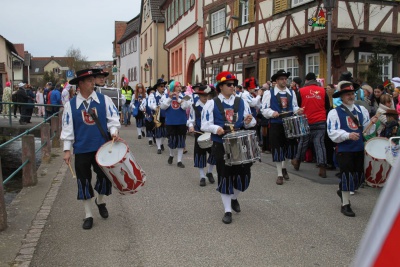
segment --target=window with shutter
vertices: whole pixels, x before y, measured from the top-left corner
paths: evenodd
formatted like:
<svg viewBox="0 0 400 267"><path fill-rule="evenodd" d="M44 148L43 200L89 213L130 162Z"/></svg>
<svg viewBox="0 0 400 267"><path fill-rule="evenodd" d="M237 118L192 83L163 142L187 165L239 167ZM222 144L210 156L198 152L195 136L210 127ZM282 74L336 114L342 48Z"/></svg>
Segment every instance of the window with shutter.
<svg viewBox="0 0 400 267"><path fill-rule="evenodd" d="M266 84L267 78L267 65L268 59L266 58L261 58L259 61L259 78L258 76L259 85L262 86L265 82Z"/></svg>
<svg viewBox="0 0 400 267"><path fill-rule="evenodd" d="M248 22L254 22L255 20L255 9L254 0L249 0L248 3L248 8L249 12L248 10L249 15L248 18Z"/></svg>
<svg viewBox="0 0 400 267"><path fill-rule="evenodd" d="M288 0L275 0L274 7L274 14L280 13L281 12L287 10L289 6L288 5Z"/></svg>
<svg viewBox="0 0 400 267"><path fill-rule="evenodd" d="M235 19L233 19L233 28L237 28L239 26L240 12L240 5L239 0L235 0L233 4L233 17L234 15Z"/></svg>

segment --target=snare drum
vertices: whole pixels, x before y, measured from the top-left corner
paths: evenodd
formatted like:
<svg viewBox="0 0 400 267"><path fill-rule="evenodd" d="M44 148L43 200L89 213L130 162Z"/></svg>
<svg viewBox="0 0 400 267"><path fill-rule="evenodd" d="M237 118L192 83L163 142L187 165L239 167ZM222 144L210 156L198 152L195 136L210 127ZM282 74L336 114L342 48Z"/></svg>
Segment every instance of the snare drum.
<svg viewBox="0 0 400 267"><path fill-rule="evenodd" d="M200 148L205 149L212 147L213 142L211 140L211 133L205 133L201 135L200 135L197 140L198 144Z"/></svg>
<svg viewBox="0 0 400 267"><path fill-rule="evenodd" d="M388 143L388 139L381 137L376 137L369 140L365 145L364 169L365 173L365 180L368 185L372 187L383 187L389 174L391 168L390 164L386 160L385 147Z"/></svg>
<svg viewBox="0 0 400 267"><path fill-rule="evenodd" d="M128 145L123 142L114 142L114 144L110 141L102 145L96 154L96 161L113 185L119 192L121 194L134 194L145 184L146 178L146 174L140 166L135 160L134 156L130 152Z"/></svg>
<svg viewBox="0 0 400 267"><path fill-rule="evenodd" d="M308 123L308 119L303 115L297 115L288 117L282 119L286 138L295 138L307 135L311 132L310 131Z"/></svg>
<svg viewBox="0 0 400 267"><path fill-rule="evenodd" d="M255 162L257 160L261 160L260 151L256 139L255 131L251 130L244 130L226 134L223 138L223 143L225 151L225 164L229 166Z"/></svg>

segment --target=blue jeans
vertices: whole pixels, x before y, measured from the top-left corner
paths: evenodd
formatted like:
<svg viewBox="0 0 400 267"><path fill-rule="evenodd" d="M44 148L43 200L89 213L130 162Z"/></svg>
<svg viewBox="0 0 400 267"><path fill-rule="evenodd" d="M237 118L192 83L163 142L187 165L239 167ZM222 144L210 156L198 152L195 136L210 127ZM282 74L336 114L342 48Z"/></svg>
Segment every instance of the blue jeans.
<svg viewBox="0 0 400 267"><path fill-rule="evenodd" d="M129 104L125 104L122 106L122 110L124 122L124 123L126 126L129 122L130 124L130 118L131 116L129 108Z"/></svg>

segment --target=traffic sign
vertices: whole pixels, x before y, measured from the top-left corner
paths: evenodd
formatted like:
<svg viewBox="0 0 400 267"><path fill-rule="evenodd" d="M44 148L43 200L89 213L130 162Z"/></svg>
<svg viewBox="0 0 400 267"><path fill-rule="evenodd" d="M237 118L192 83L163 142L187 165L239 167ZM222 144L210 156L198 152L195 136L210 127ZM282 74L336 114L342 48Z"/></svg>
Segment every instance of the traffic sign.
<svg viewBox="0 0 400 267"><path fill-rule="evenodd" d="M71 79L74 78L74 72L72 70L68 70L67 69L66 74L67 79Z"/></svg>

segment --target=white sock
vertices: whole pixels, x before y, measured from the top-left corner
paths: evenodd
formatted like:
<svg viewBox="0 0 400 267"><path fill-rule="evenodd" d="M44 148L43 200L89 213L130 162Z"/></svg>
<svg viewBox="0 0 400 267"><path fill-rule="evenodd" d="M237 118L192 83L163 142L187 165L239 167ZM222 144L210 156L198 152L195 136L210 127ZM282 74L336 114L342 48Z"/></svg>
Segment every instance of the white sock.
<svg viewBox="0 0 400 267"><path fill-rule="evenodd" d="M104 203L103 199L104 195L99 194L97 197L97 204L103 204Z"/></svg>
<svg viewBox="0 0 400 267"><path fill-rule="evenodd" d="M350 192L348 191L342 191L342 199L343 201L342 206L346 205L350 203L349 200L350 196Z"/></svg>
<svg viewBox="0 0 400 267"><path fill-rule="evenodd" d="M224 206L225 212L232 212L231 203L231 195L225 194L221 194L222 201Z"/></svg>
<svg viewBox="0 0 400 267"><path fill-rule="evenodd" d="M141 130L142 131L145 133L146 133L146 127L142 127Z"/></svg>
<svg viewBox="0 0 400 267"><path fill-rule="evenodd" d="M234 188L234 193L235 194L231 195L231 199L234 200L236 200L238 196L241 191L238 190Z"/></svg>
<svg viewBox="0 0 400 267"><path fill-rule="evenodd" d="M282 161L282 169L286 169L287 162L286 161Z"/></svg>
<svg viewBox="0 0 400 267"><path fill-rule="evenodd" d="M277 172L278 172L278 176L283 176L282 171L282 162L276 162Z"/></svg>
<svg viewBox="0 0 400 267"><path fill-rule="evenodd" d="M161 138L156 138L156 142L158 150L159 149L161 149L161 145L162 141Z"/></svg>
<svg viewBox="0 0 400 267"><path fill-rule="evenodd" d="M178 148L177 151L178 149L178 153L177 162L182 162L183 152L184 148Z"/></svg>
<svg viewBox="0 0 400 267"><path fill-rule="evenodd" d="M83 203L85 211L86 216L85 218L93 217L91 210L91 202L90 204L91 200L89 199L87 200L83 200Z"/></svg>
<svg viewBox="0 0 400 267"><path fill-rule="evenodd" d="M205 177L204 168L199 168L200 178L200 179Z"/></svg>
<svg viewBox="0 0 400 267"><path fill-rule="evenodd" d="M139 136L141 136L141 128L137 128L138 137Z"/></svg>
<svg viewBox="0 0 400 267"><path fill-rule="evenodd" d="M214 166L215 165L208 164L208 168L207 173L212 173Z"/></svg>
<svg viewBox="0 0 400 267"><path fill-rule="evenodd" d="M153 141L153 138L152 137L148 137L148 141Z"/></svg>
<svg viewBox="0 0 400 267"><path fill-rule="evenodd" d="M175 151L175 149L173 149L169 148L170 156L173 157L174 157Z"/></svg>

